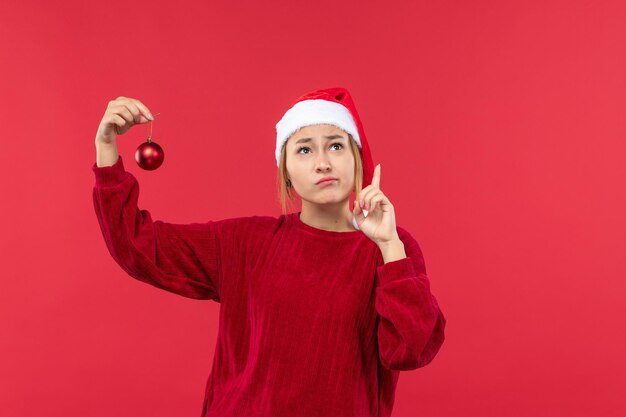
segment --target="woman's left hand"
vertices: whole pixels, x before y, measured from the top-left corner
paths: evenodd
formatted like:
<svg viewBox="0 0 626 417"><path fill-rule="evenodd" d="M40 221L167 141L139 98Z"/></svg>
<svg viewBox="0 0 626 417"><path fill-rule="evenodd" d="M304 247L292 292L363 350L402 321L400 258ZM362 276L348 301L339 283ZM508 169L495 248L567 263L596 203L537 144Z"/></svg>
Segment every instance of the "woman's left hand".
<svg viewBox="0 0 626 417"><path fill-rule="evenodd" d="M360 230L370 239L378 245L383 244L399 239L396 226L394 207L389 200L380 189L380 163L374 169L372 184L362 189L360 196L354 204L353 213ZM367 217L363 213L363 209L368 210Z"/></svg>

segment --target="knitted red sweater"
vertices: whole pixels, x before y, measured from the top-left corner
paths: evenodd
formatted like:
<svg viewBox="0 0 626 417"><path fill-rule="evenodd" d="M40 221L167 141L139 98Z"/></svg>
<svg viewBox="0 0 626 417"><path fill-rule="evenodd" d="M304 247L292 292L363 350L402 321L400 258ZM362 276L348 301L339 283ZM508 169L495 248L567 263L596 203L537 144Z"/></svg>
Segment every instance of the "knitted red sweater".
<svg viewBox="0 0 626 417"><path fill-rule="evenodd" d="M121 156L113 166L99 168L94 162L95 183L93 194L94 207L107 247L115 261L132 277L159 288L193 299L210 299L220 303L219 326L212 370L206 383L202 417L390 417L400 370L412 370L429 364L444 341L445 319L430 288L420 247L407 230L397 227L407 255L405 259L384 263L379 247L360 231L336 232L319 229L303 223L297 213L277 217L253 216L186 224L174 224L152 219L150 211L138 209L139 185L135 177L124 169Z"/></svg>

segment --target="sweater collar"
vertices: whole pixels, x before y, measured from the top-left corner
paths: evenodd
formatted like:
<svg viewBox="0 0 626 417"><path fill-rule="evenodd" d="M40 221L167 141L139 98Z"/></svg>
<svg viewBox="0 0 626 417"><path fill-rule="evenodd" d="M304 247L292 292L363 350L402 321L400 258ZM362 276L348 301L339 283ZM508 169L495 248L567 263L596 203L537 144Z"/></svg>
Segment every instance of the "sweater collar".
<svg viewBox="0 0 626 417"><path fill-rule="evenodd" d="M364 235L362 231L358 230L342 232L326 230L317 228L309 225L302 222L300 218L301 211L289 214L290 219L296 228L303 230L321 237L340 238L350 238L359 237Z"/></svg>

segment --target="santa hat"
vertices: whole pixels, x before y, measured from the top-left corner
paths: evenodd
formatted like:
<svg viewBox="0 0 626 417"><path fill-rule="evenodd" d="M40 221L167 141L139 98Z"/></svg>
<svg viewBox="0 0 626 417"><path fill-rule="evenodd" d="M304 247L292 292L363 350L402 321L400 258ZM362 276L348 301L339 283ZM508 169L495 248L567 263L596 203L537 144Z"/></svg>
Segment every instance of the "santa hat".
<svg viewBox="0 0 626 417"><path fill-rule="evenodd" d="M331 124L349 133L354 139L360 149L363 163L363 187L372 183L374 167L369 147L361 121L349 91L342 87L334 87L315 90L305 94L298 98L293 106L287 111L276 125L277 133L275 155L278 167L280 163L280 157L282 149L289 137L299 129L305 126L320 124ZM352 223L358 228L354 218ZM367 211L363 209L364 215L367 215Z"/></svg>

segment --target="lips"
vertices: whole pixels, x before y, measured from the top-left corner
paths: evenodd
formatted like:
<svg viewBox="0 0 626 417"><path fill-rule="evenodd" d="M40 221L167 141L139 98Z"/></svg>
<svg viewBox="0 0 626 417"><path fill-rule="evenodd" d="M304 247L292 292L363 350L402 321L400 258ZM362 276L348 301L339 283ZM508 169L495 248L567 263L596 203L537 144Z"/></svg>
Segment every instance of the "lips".
<svg viewBox="0 0 626 417"><path fill-rule="evenodd" d="M335 181L338 179L334 177L325 177L321 179L315 184L321 184L329 182Z"/></svg>

